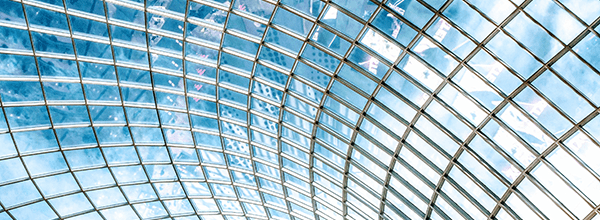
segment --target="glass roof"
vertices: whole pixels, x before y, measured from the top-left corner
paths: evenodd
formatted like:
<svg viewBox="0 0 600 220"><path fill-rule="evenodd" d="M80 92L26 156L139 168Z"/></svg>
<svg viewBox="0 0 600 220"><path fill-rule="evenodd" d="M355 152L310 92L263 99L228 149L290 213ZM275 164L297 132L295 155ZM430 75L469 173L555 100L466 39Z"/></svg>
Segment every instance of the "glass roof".
<svg viewBox="0 0 600 220"><path fill-rule="evenodd" d="M224 220L259 219L516 219L600 219L600 117L596 117L600 103L600 0L193 0L0 0L0 219L181 219Z"/></svg>

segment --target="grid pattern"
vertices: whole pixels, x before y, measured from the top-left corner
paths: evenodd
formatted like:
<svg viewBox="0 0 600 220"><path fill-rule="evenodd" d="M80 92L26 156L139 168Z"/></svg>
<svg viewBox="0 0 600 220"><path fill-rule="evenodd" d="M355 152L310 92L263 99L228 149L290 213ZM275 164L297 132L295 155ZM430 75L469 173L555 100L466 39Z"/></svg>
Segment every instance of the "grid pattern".
<svg viewBox="0 0 600 220"><path fill-rule="evenodd" d="M0 0L0 219L333 219L599 219L600 191L600 117L596 117L600 103L600 1L594 0L333 0L187 0Z"/></svg>

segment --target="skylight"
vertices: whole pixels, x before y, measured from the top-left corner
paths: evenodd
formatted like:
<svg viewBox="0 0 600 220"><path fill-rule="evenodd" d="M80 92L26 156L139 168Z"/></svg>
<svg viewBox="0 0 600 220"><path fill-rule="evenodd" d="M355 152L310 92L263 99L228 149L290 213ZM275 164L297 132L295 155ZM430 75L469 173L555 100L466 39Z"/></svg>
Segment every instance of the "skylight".
<svg viewBox="0 0 600 220"><path fill-rule="evenodd" d="M600 219L600 119L597 115L600 102L600 0L587 0L163 0L0 0L0 219L182 219L221 220L262 219L502 219Z"/></svg>

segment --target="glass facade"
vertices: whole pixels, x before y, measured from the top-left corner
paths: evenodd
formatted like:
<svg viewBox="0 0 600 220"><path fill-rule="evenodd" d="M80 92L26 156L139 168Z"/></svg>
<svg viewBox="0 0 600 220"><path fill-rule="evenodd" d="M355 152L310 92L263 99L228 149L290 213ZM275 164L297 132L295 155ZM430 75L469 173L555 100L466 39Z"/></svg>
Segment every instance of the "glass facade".
<svg viewBox="0 0 600 220"><path fill-rule="evenodd" d="M516 219L600 219L600 119L598 109L600 102L600 0L201 0L0 0L0 219L176 219L229 220L254 219Z"/></svg>

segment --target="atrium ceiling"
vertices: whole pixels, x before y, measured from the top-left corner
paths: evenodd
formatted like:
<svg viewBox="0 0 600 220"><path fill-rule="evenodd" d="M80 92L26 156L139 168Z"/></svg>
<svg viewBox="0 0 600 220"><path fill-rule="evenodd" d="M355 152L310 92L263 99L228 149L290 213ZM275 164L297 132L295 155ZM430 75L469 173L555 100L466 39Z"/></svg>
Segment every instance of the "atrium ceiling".
<svg viewBox="0 0 600 220"><path fill-rule="evenodd" d="M598 111L600 103L600 0L205 0L0 0L0 219L56 219L193 219L198 220L291 219L502 219L573 219L600 220L600 119Z"/></svg>

